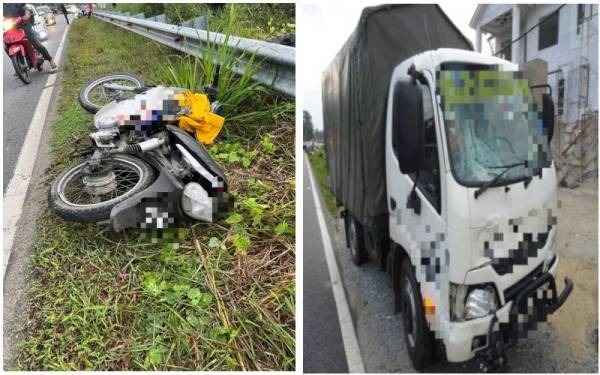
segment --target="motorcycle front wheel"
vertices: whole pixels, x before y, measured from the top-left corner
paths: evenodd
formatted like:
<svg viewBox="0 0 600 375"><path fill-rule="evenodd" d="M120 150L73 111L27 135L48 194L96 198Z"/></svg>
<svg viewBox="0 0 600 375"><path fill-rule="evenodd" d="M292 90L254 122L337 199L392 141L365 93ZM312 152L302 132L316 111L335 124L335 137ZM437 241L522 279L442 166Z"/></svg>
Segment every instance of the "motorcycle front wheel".
<svg viewBox="0 0 600 375"><path fill-rule="evenodd" d="M24 57L20 53L16 53L10 57L12 64L17 75L22 82L26 84L31 84L31 79L29 73L29 69L26 61Z"/></svg>
<svg viewBox="0 0 600 375"><path fill-rule="evenodd" d="M79 96L80 105L87 111L93 114L97 113L102 107L114 100L121 100L131 98L136 95L134 92L124 91L117 91L106 89L103 85L107 83L116 84L133 88L140 88L145 86L145 81L140 77L129 73L117 72L99 76L89 81L80 89Z"/></svg>
<svg viewBox="0 0 600 375"><path fill-rule="evenodd" d="M92 223L108 220L113 207L147 188L155 179L155 173L151 166L141 159L125 155L116 155L110 162L110 167L105 170L106 177L96 175L93 186L85 180L90 178L89 174L84 171L88 161L81 162L60 173L52 183L48 197L49 205L58 216L69 221ZM93 193L99 189L105 190L101 193ZM105 181L103 187L101 181Z"/></svg>

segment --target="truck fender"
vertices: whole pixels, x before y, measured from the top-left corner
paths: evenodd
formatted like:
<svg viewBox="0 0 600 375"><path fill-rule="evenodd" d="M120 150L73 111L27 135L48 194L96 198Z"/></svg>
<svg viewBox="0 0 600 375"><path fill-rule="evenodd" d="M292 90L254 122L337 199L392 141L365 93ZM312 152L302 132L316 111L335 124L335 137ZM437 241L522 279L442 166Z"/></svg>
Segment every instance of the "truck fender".
<svg viewBox="0 0 600 375"><path fill-rule="evenodd" d="M396 314L401 312L401 272L402 264L403 260L406 255L405 251L401 248L398 244L392 243L390 247L389 253L387 259L387 268L392 278L394 295L394 313Z"/></svg>
<svg viewBox="0 0 600 375"><path fill-rule="evenodd" d="M350 240L348 232L349 222L349 214L347 210L344 210L340 212L340 215L343 220L344 224L344 230L346 242L346 247L349 248L350 246Z"/></svg>

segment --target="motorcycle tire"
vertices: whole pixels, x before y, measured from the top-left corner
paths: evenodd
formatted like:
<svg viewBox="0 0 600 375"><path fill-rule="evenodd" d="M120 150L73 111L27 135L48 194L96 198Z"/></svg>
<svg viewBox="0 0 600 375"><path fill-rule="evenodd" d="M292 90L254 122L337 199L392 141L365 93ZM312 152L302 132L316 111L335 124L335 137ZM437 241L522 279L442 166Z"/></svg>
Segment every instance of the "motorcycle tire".
<svg viewBox="0 0 600 375"><path fill-rule="evenodd" d="M90 98L90 94L93 89L105 83L116 80L121 81L128 81L133 84L134 87L140 88L145 86L145 81L140 77L133 74L122 72L115 72L102 75L94 78L81 87L79 94L79 103L85 110L93 114L97 113L106 103L103 104L96 102Z"/></svg>
<svg viewBox="0 0 600 375"><path fill-rule="evenodd" d="M18 53L11 56L10 57L12 64L17 75L22 82L26 84L31 84L31 79L29 75L29 70L27 66L27 63L24 57Z"/></svg>
<svg viewBox="0 0 600 375"><path fill-rule="evenodd" d="M110 214L113 207L134 195L144 190L154 182L156 175L152 167L144 161L138 158L126 155L115 155L112 160L113 164L125 166L131 170L137 172L139 179L132 188L117 197L101 202L84 204L71 202L66 197L66 189L69 183L73 181L79 182L81 180L75 180L76 177L82 178L82 170L88 161L83 161L75 165L60 173L54 180L51 185L48 195L49 206L57 215L65 220L86 223L96 223L110 219Z"/></svg>

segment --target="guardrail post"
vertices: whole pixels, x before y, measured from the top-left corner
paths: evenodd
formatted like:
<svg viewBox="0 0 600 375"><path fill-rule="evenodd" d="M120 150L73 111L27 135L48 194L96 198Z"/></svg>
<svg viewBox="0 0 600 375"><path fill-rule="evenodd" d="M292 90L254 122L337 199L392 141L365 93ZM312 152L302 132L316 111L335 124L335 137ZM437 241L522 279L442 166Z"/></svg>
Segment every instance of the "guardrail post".
<svg viewBox="0 0 600 375"><path fill-rule="evenodd" d="M202 16L186 21L181 24L183 26L189 27L202 30L206 30L207 28L206 20L206 16Z"/></svg>
<svg viewBox="0 0 600 375"><path fill-rule="evenodd" d="M153 17L154 21L164 23L166 23L166 16L165 14L161 14Z"/></svg>

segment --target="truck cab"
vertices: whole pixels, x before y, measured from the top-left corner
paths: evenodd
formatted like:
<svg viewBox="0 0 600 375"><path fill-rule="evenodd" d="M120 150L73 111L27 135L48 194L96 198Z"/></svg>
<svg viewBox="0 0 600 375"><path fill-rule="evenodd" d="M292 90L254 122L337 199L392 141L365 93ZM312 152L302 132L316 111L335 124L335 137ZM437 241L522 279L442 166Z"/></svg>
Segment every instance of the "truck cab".
<svg viewBox="0 0 600 375"><path fill-rule="evenodd" d="M397 305L402 314L409 353L416 368L423 367L431 358L434 343L440 344L449 362L463 362L477 356L483 370L499 366L506 362L504 350L532 330L563 304L574 286L567 278L563 292L558 294L555 280L558 258L555 251L557 216L557 177L549 146L553 131L553 103L546 84L530 82L515 63L465 50L443 48L418 54L397 65L390 78L387 105L385 136L386 187L389 216L389 238L388 269L393 275Z"/></svg>

